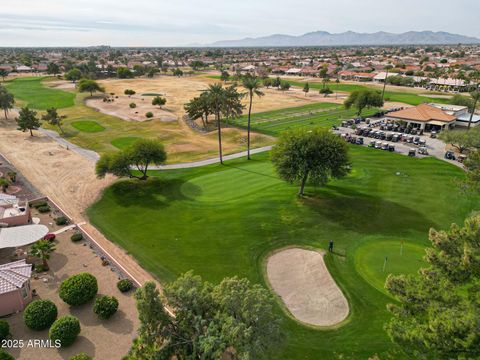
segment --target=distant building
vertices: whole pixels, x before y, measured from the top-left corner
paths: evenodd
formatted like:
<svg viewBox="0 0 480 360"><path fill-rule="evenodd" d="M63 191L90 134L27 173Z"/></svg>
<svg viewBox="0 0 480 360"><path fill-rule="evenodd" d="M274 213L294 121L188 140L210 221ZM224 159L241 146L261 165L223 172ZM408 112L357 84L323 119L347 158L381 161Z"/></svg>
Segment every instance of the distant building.
<svg viewBox="0 0 480 360"><path fill-rule="evenodd" d="M422 104L415 107L407 108L402 110L389 113L385 116L388 120L399 121L405 121L408 127L409 126L427 131L440 131L454 127L457 119L457 117L448 113L437 107L429 104Z"/></svg>

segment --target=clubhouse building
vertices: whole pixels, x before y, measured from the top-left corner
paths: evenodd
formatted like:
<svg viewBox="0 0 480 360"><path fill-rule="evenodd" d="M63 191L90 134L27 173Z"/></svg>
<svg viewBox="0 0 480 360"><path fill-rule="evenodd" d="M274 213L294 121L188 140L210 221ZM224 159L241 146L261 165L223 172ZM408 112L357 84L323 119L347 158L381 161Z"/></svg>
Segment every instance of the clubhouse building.
<svg viewBox="0 0 480 360"><path fill-rule="evenodd" d="M467 107L461 106L441 104L421 104L415 107L412 107L389 113L386 116L387 120L396 121L405 121L408 126L426 131L439 131L452 128L456 126L467 126L471 115L468 111ZM480 125L480 116L474 114L472 121L472 126Z"/></svg>

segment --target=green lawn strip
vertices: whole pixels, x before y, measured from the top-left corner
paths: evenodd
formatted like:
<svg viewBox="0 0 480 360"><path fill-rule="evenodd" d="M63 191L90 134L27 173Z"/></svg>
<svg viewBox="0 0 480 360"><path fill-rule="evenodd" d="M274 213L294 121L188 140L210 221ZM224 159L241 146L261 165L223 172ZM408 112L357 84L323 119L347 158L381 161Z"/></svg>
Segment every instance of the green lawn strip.
<svg viewBox="0 0 480 360"><path fill-rule="evenodd" d="M77 121L71 122L71 126L78 130L83 132L92 133L101 132L105 130L105 127L104 127L97 122L95 121L83 120L81 121Z"/></svg>
<svg viewBox="0 0 480 360"><path fill-rule="evenodd" d="M141 139L142 138L136 137L121 137L113 140L111 142L112 145L121 150L123 150L131 146Z"/></svg>
<svg viewBox="0 0 480 360"><path fill-rule="evenodd" d="M465 195L458 191L454 181L464 176L461 169L433 158L417 159L351 145L353 171L347 178L334 181L325 187L308 189L308 197L302 201L296 197L297 187L286 184L277 177L266 153L254 155L251 161L240 159L200 168L150 173L157 178L146 183L121 181L106 189L102 198L87 211L91 221L110 239L125 248L148 270L164 281L171 281L184 272L192 269L207 280L218 281L227 276L247 277L254 282L266 285L262 270L265 258L271 251L285 246L296 245L325 249L330 239L334 239L336 249L347 256L326 255L327 266L349 300L351 316L345 325L335 330L322 331L303 326L286 316L279 305L277 310L284 318L285 345L278 350L277 359L359 359L377 355L381 358L403 358L382 329L389 316L385 305L393 300L377 289L382 278L375 275L378 271L376 258L385 256L384 248L372 247L372 277L358 270L356 265L357 251L371 243L400 239L420 248L426 245L429 227L446 228L453 222L459 223L477 206L479 198ZM413 265L407 264L398 271L411 271Z"/></svg>
<svg viewBox="0 0 480 360"><path fill-rule="evenodd" d="M43 85L42 81L47 78L43 77L28 77L26 78L17 78L6 83L7 89L13 94L15 98L19 100L25 105L31 108L41 110L45 110L49 108L54 107L59 109L71 107L74 105L75 94L73 93L47 87Z"/></svg>

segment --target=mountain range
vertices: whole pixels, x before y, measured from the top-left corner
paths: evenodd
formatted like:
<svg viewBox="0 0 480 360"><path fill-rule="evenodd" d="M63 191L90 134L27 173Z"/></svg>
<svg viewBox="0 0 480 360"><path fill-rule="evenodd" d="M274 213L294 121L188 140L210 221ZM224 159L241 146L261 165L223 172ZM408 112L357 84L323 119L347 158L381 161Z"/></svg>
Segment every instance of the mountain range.
<svg viewBox="0 0 480 360"><path fill-rule="evenodd" d="M314 31L299 36L278 34L263 37L218 41L209 45L216 47L292 47L315 46L350 46L373 45L436 45L459 44L480 44L480 39L478 38L444 32L422 31L411 31L399 34L386 32L364 33L359 33L351 31L340 33L331 33L324 31Z"/></svg>

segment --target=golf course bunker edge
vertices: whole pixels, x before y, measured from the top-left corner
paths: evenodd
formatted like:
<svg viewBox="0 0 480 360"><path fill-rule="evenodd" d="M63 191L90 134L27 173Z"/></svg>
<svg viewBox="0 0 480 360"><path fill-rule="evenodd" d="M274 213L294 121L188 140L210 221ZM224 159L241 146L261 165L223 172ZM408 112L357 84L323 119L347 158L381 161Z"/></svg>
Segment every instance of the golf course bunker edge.
<svg viewBox="0 0 480 360"><path fill-rule="evenodd" d="M324 262L324 252L293 247L278 251L268 257L266 265L268 280L272 288L281 299L294 318L303 323L310 325L324 327L337 325L347 318L349 311L349 306L346 298L330 274Z"/></svg>

